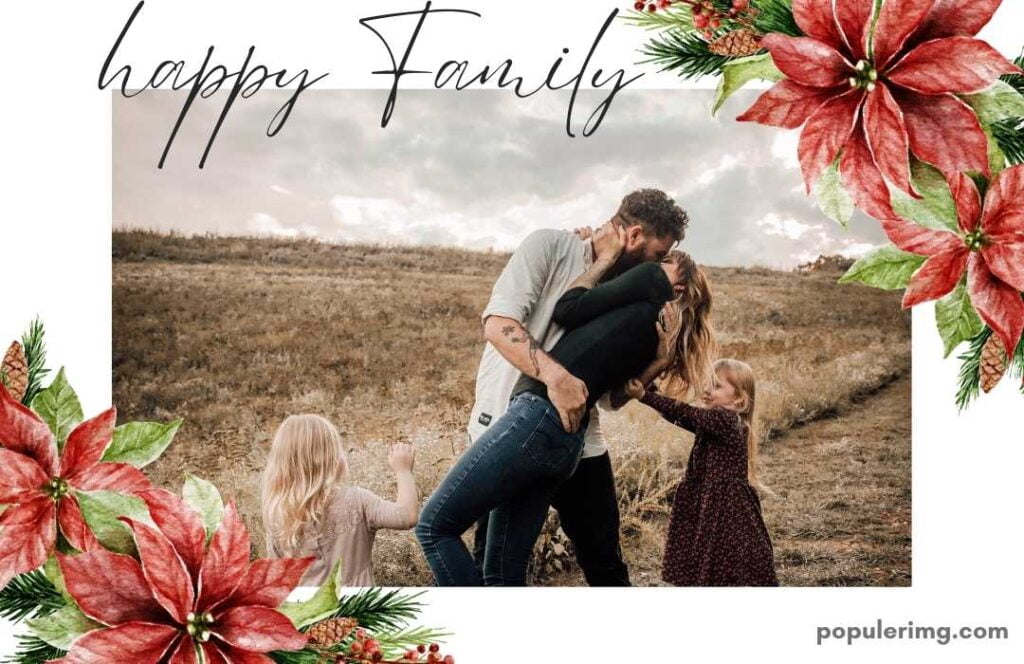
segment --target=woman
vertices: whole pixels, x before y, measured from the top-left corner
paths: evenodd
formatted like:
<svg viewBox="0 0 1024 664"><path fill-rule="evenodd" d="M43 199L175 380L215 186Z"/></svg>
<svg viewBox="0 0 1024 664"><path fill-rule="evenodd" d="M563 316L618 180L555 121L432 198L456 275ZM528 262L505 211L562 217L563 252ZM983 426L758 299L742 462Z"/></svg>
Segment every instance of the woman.
<svg viewBox="0 0 1024 664"><path fill-rule="evenodd" d="M524 585L527 566L535 542L545 520L552 495L559 484L572 475L582 452L586 418L576 432L565 432L556 409L547 398L545 385L523 376L507 411L461 456L424 506L415 532L438 585ZM587 412L603 394L643 372L648 380L665 367L671 340L678 350L674 373L690 384L699 384L709 368L708 350L712 342L708 322L711 300L706 278L688 255L674 251L660 263L644 263L591 290L574 283L555 307L554 322L569 328L548 354L586 384L588 392ZM483 577L460 536L480 517L490 511ZM666 302L672 301L682 327L659 336L655 325Z"/></svg>

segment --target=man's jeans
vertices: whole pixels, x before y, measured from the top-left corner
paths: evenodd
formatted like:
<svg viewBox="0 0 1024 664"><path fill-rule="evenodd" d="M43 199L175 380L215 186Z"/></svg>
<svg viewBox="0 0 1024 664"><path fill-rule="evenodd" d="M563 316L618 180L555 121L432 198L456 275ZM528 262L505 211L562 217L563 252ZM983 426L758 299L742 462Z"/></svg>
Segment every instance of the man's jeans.
<svg viewBox="0 0 1024 664"><path fill-rule="evenodd" d="M514 397L507 412L484 433L458 460L429 499L421 512L416 534L437 584L441 586L501 585L525 585L526 569L556 488L571 475L579 462L583 447L584 428L571 435L564 431L557 411L549 401L531 393L522 393ZM483 569L483 578L461 536L475 521L489 511L490 515Z"/></svg>

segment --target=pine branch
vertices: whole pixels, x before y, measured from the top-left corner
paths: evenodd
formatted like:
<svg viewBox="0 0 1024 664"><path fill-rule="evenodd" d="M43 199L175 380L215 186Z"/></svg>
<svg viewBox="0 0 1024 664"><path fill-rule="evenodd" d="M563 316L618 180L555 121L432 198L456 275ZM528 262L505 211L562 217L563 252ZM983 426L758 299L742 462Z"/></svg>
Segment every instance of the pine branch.
<svg viewBox="0 0 1024 664"><path fill-rule="evenodd" d="M279 664L322 664L325 660L324 655L319 651L309 648L298 651L274 651L269 653L269 657L275 662Z"/></svg>
<svg viewBox="0 0 1024 664"><path fill-rule="evenodd" d="M18 642L17 648L14 654L8 656L3 660L4 664L43 664L48 661L64 657L67 653L48 644L33 635L16 635L15 637Z"/></svg>
<svg viewBox="0 0 1024 664"><path fill-rule="evenodd" d="M1017 90L1017 92L1024 96L1024 75L1020 74L1009 74L1001 77L1001 80L1009 84ZM1014 64L1024 70L1024 50L1023 48L1021 54L1014 60Z"/></svg>
<svg viewBox="0 0 1024 664"><path fill-rule="evenodd" d="M661 10L657 12L637 11L632 10L622 15L621 20L648 31L673 29L674 28L686 31L695 31L692 21L692 14L688 5L679 3L666 10Z"/></svg>
<svg viewBox="0 0 1024 664"><path fill-rule="evenodd" d="M399 657L405 652L416 647L417 645L443 642L444 637L450 636L450 633L426 627L418 627L390 633L375 632L372 637L377 640L386 657L395 656Z"/></svg>
<svg viewBox="0 0 1024 664"><path fill-rule="evenodd" d="M66 603L63 597L42 571L36 570L14 577L0 592L0 617L17 622L29 617L33 618L48 615L63 607Z"/></svg>
<svg viewBox="0 0 1024 664"><path fill-rule="evenodd" d="M50 371L45 367L46 359L46 353L44 336L46 331L38 317L30 325L28 329L22 337L21 343L24 351L28 368L28 385L22 400L22 404L29 405L42 388L42 380Z"/></svg>
<svg viewBox="0 0 1024 664"><path fill-rule="evenodd" d="M990 125L989 128L993 137L1005 156L1010 165L1024 164L1024 118L1009 118Z"/></svg>
<svg viewBox="0 0 1024 664"><path fill-rule="evenodd" d="M694 33L685 33L675 30L671 30L654 38L646 44L641 53L649 58L637 64L655 63L661 65L661 71L671 71L686 79L693 79L708 75L720 75L724 66L733 58L715 54L710 51L707 42L700 36Z"/></svg>
<svg viewBox="0 0 1024 664"><path fill-rule="evenodd" d="M981 333L969 341L968 350L958 358L963 362L959 377L959 386L956 398L956 404L961 412L980 394L981 367L982 349L992 334L992 330L986 327Z"/></svg>
<svg viewBox="0 0 1024 664"><path fill-rule="evenodd" d="M766 34L773 32L796 37L803 36L794 19L791 0L753 0L751 4L758 11L754 19L754 27L759 31Z"/></svg>
<svg viewBox="0 0 1024 664"><path fill-rule="evenodd" d="M361 627L368 631L387 630L399 630L405 627L408 621L416 617L422 608L422 603L416 600L423 592L407 595L398 590L385 592L380 588L368 588L340 600L337 609L330 617L346 617L355 619Z"/></svg>

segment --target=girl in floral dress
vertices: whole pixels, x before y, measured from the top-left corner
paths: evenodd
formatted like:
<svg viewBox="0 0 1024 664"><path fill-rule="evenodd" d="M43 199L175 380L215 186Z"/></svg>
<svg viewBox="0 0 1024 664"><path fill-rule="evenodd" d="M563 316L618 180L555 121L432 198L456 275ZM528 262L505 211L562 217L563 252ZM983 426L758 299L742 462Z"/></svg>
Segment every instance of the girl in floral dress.
<svg viewBox="0 0 1024 664"><path fill-rule="evenodd" d="M715 362L713 383L703 392L704 407L695 407L660 395L644 388L638 379L627 384L628 395L657 410L670 422L696 434L685 477L676 490L665 548L662 575L663 580L676 586L777 586L772 545L761 514L760 501L754 487L759 485L755 470L757 451L754 422L755 380L751 367L737 360L723 359Z"/></svg>

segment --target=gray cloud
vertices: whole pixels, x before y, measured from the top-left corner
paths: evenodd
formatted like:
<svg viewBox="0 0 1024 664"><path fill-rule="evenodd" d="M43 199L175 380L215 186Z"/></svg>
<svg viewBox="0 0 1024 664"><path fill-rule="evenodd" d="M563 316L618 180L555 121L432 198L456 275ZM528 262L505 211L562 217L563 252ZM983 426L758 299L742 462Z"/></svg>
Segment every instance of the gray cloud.
<svg viewBox="0 0 1024 664"><path fill-rule="evenodd" d="M824 253L855 253L885 241L877 223L858 215L847 232L823 216L804 192L795 159L795 134L733 121L735 114L755 99L753 91L737 95L718 118L709 117L711 91L628 91L619 95L600 129L589 138L569 138L564 131L568 94L546 93L521 101L505 91L402 91L389 128L379 127L386 91L312 91L301 97L285 129L275 139L265 137L266 126L287 93L265 92L236 103L219 135L204 170L196 167L225 99L222 95L198 103L186 117L163 171L155 166L185 97L181 94L151 91L132 99L113 98L114 227L137 227L193 233L260 234L290 237L314 236L330 241L454 245L478 249L512 249L531 229L601 224L613 211L623 195L636 187L653 186L669 192L692 216L686 247L705 264L789 267ZM599 92L582 92L577 102L576 129L604 96Z"/></svg>

